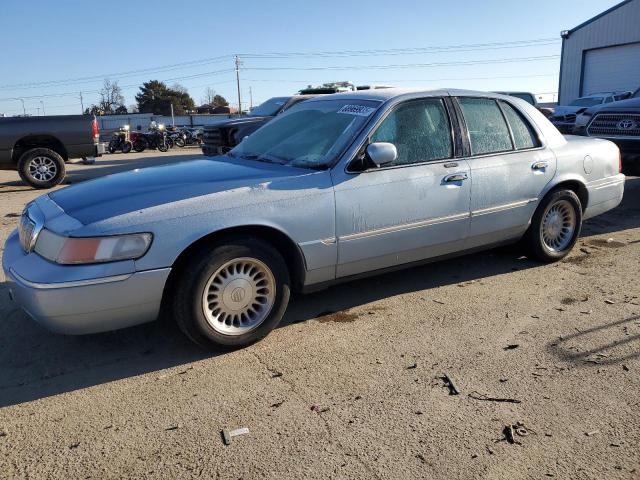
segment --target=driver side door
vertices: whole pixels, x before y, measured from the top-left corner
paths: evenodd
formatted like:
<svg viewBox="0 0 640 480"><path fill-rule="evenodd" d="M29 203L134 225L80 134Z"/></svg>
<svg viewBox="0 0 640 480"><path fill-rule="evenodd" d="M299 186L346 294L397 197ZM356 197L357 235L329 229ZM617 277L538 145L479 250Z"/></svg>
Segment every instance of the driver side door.
<svg viewBox="0 0 640 480"><path fill-rule="evenodd" d="M360 172L333 171L336 208L336 228L338 247L337 277L349 276L442 255L463 249L469 230L471 180L469 166L465 160L456 157L455 138L456 129L449 115L448 103L442 98L424 98L404 102L394 107L374 128L368 143L381 142L394 143L399 154L395 162L380 168L369 168Z"/></svg>

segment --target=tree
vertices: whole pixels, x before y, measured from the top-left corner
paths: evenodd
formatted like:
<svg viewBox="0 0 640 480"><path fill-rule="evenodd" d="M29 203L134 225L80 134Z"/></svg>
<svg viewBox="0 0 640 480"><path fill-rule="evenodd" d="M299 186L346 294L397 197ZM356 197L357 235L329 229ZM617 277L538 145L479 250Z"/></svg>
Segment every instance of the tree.
<svg viewBox="0 0 640 480"><path fill-rule="evenodd" d="M211 87L207 87L205 91L202 99L202 103L215 106L228 106L228 101L222 96L216 93Z"/></svg>
<svg viewBox="0 0 640 480"><path fill-rule="evenodd" d="M195 109L195 103L184 87L177 86L185 91L179 91L172 88L168 88L165 83L156 80L152 80L144 83L136 97L139 113L150 113L166 115L171 115L171 104L175 114L180 115L191 112Z"/></svg>
<svg viewBox="0 0 640 480"><path fill-rule="evenodd" d="M116 113L116 110L124 108L126 114L126 108L124 105L125 100L117 81L112 82L108 79L104 79L103 87L99 92L101 99L98 105L103 114L109 114Z"/></svg>

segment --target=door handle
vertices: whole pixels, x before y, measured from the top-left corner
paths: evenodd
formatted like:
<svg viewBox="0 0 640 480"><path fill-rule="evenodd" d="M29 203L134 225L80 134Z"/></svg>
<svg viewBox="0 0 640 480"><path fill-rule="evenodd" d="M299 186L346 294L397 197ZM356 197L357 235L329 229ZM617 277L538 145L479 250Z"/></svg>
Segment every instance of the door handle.
<svg viewBox="0 0 640 480"><path fill-rule="evenodd" d="M469 177L468 176L466 172L458 172L460 173L456 173L445 176L443 180L446 183L457 182L465 180Z"/></svg>
<svg viewBox="0 0 640 480"><path fill-rule="evenodd" d="M531 167L534 170L541 170L548 167L549 165L550 164L546 161L537 161L533 163Z"/></svg>

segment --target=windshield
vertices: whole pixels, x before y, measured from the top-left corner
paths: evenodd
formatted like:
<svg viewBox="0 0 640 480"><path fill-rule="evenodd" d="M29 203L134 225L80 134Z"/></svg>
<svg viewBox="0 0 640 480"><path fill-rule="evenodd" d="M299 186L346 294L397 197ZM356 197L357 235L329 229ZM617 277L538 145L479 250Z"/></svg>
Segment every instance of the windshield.
<svg viewBox="0 0 640 480"><path fill-rule="evenodd" d="M591 106L602 104L604 97L586 97L582 98L579 98L570 103L570 107L571 106L590 107Z"/></svg>
<svg viewBox="0 0 640 480"><path fill-rule="evenodd" d="M289 109L245 139L230 152L230 156L300 167L321 169L329 166L334 158L345 149L380 105L379 101L345 99L347 100L323 100L302 102Z"/></svg>
<svg viewBox="0 0 640 480"><path fill-rule="evenodd" d="M290 98L291 97L274 97L264 102L250 111L248 115L251 116L275 116L277 113Z"/></svg>

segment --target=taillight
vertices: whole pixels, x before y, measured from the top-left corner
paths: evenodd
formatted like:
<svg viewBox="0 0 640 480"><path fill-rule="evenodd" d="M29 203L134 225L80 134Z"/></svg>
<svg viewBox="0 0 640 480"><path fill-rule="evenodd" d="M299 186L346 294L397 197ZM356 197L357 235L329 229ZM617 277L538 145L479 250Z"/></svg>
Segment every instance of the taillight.
<svg viewBox="0 0 640 480"><path fill-rule="evenodd" d="M94 115L94 117L92 123L92 135L94 139L99 140L99 128L97 120Z"/></svg>
<svg viewBox="0 0 640 480"><path fill-rule="evenodd" d="M622 165L622 154L620 150L619 153L619 173L622 173L623 166Z"/></svg>

